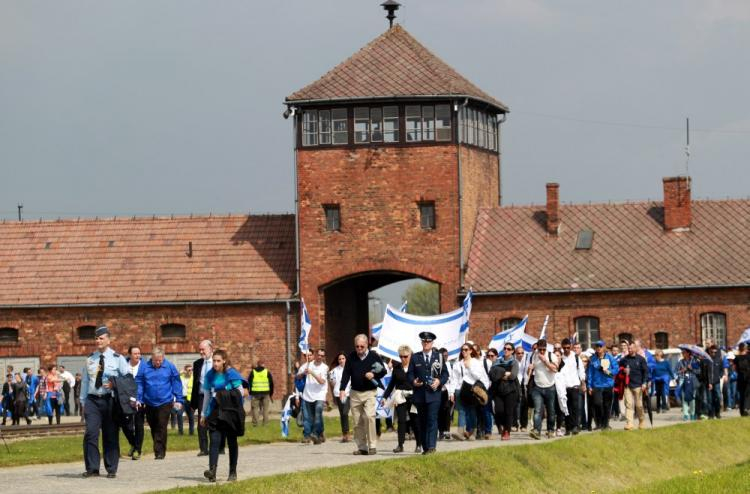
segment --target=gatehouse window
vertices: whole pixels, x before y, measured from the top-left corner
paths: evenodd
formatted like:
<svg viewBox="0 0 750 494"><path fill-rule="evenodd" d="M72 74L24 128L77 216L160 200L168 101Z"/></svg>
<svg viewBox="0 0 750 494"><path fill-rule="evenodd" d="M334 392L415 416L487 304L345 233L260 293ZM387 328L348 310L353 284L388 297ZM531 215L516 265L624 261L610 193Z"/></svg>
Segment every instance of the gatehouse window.
<svg viewBox="0 0 750 494"><path fill-rule="evenodd" d="M329 110L307 110L302 113L302 143L305 147L321 145L342 144L348 144L348 135L347 112L347 108L337 108Z"/></svg>
<svg viewBox="0 0 750 494"><path fill-rule="evenodd" d="M370 108L354 108L354 133L355 137L354 142L358 144L370 142Z"/></svg>
<svg viewBox="0 0 750 494"><path fill-rule="evenodd" d="M578 341L582 346L582 348L588 348L592 347L594 343L600 339L599 318L587 316L585 317L580 317L575 319L575 324Z"/></svg>
<svg viewBox="0 0 750 494"><path fill-rule="evenodd" d="M91 340L91 341L95 340L95 336L96 326L90 325L79 326L76 330L76 333L79 340Z"/></svg>
<svg viewBox="0 0 750 494"><path fill-rule="evenodd" d="M435 105L436 141L450 141L452 136L451 131L451 112L450 105Z"/></svg>
<svg viewBox="0 0 750 494"><path fill-rule="evenodd" d="M397 106L387 106L383 108L383 116L384 142L399 142L399 114Z"/></svg>
<svg viewBox="0 0 750 494"><path fill-rule="evenodd" d="M724 313L712 312L710 313L705 313L701 315L701 326L702 342L705 346L707 340L711 339L717 346L722 347L726 346L726 317Z"/></svg>
<svg viewBox="0 0 750 494"><path fill-rule="evenodd" d="M422 229L427 230L434 230L436 227L435 209L435 205L434 201L425 201L419 203L420 215L420 224Z"/></svg>
<svg viewBox="0 0 750 494"><path fill-rule="evenodd" d="M329 204L323 206L325 215L325 225L327 231L341 231L340 206L337 204Z"/></svg>
<svg viewBox="0 0 750 494"><path fill-rule="evenodd" d="M664 349L669 348L669 337L668 333L664 332L656 332L654 335L654 344L657 349Z"/></svg>
<svg viewBox="0 0 750 494"><path fill-rule="evenodd" d="M348 124L347 122L348 116L346 108L336 108L338 109L333 109L331 113L332 117L333 144L348 144L349 140L348 133Z"/></svg>
<svg viewBox="0 0 750 494"><path fill-rule="evenodd" d="M495 114L481 111L473 108L463 107L460 112L461 125L460 128L460 142L495 151L497 150L498 124Z"/></svg>
<svg viewBox="0 0 750 494"><path fill-rule="evenodd" d="M172 323L168 323L160 325L161 339L186 339L186 327L184 324Z"/></svg>
<svg viewBox="0 0 750 494"><path fill-rule="evenodd" d="M18 329L14 328L6 327L2 327L0 330L0 343L17 343L19 340L19 333Z"/></svg>
<svg viewBox="0 0 750 494"><path fill-rule="evenodd" d="M521 322L521 319L516 317L509 318L505 318L500 321L499 326L500 331L506 331L514 327Z"/></svg>
<svg viewBox="0 0 750 494"><path fill-rule="evenodd" d="M303 146L313 146L318 145L318 113L316 109L312 111L307 111L303 112Z"/></svg>
<svg viewBox="0 0 750 494"><path fill-rule="evenodd" d="M405 110L406 116L406 138L407 142L414 142L422 140L422 120L421 107L417 105L412 105L410 106L406 106Z"/></svg>

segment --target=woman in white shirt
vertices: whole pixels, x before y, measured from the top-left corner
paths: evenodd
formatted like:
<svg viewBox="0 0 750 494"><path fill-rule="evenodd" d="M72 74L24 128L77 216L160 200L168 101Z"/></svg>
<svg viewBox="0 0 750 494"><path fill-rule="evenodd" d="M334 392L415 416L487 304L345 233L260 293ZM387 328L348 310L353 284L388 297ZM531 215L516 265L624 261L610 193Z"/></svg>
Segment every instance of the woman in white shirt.
<svg viewBox="0 0 750 494"><path fill-rule="evenodd" d="M337 406L339 412L342 435L341 443L348 443L351 439L349 430L349 419L350 403L349 399L350 389L350 382L346 387L344 401L340 399L339 391L343 372L346 361L346 357L344 353L339 353L331 364L332 369L329 374L329 382L334 402Z"/></svg>
<svg viewBox="0 0 750 494"><path fill-rule="evenodd" d="M466 415L466 425L464 433L464 437L469 440L474 440L474 432L477 426L477 415L480 409L483 405L478 404L472 393L471 389L477 381L481 382L484 386L485 390L489 389L489 379L483 367L476 350L467 344L463 344L461 350L461 358L460 365L462 365L463 377L460 391L462 404Z"/></svg>

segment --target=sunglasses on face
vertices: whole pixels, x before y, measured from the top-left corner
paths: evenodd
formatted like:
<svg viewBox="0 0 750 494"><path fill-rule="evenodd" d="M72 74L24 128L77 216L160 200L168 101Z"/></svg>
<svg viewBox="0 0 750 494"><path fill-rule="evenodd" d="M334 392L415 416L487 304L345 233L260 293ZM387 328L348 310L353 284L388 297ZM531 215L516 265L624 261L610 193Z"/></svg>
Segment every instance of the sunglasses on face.
<svg viewBox="0 0 750 494"><path fill-rule="evenodd" d="M507 347L505 347L504 350L507 351L513 351L513 348Z"/></svg>
<svg viewBox="0 0 750 494"><path fill-rule="evenodd" d="M471 350L468 348L462 348L461 351L464 352L468 352Z"/></svg>
<svg viewBox="0 0 750 494"><path fill-rule="evenodd" d="M402 359L405 359L409 357L409 355L400 355L401 360Z"/></svg>

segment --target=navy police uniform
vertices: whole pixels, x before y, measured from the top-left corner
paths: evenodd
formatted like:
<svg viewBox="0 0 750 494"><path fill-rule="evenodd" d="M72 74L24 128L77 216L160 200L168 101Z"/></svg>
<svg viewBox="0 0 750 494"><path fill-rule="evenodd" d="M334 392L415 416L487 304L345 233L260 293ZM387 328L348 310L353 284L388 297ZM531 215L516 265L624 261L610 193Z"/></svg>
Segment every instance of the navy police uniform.
<svg viewBox="0 0 750 494"><path fill-rule="evenodd" d="M438 426L438 414L441 402L442 386L448 381L448 371L447 366L438 350L432 348L428 358L423 351L415 352L412 357L408 372L408 380L413 383L416 378L422 381L423 385L414 387L412 401L416 406L418 414L422 447L425 454L436 450ZM435 335L428 332L422 332L419 337L424 340L435 340ZM429 384L434 379L439 379L440 384L434 391Z"/></svg>
<svg viewBox="0 0 750 494"><path fill-rule="evenodd" d="M129 367L124 357L115 352L111 348L107 348L103 353L96 351L88 356L82 378L81 393L80 398L85 421L85 432L83 441L84 457L86 471L83 476L98 475L100 466L100 454L98 446L99 431L102 430L103 442L104 465L108 474L116 474L120 457L118 427L113 416L113 390L103 386L109 382L110 377L120 377L130 373ZM95 335L110 334L106 328L98 328Z"/></svg>

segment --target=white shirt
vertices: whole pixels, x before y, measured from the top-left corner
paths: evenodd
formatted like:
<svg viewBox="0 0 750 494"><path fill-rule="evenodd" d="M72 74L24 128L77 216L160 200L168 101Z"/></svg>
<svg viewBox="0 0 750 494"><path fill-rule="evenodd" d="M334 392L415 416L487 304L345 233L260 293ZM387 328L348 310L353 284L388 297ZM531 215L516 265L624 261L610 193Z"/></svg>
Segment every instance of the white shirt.
<svg viewBox="0 0 750 494"><path fill-rule="evenodd" d="M532 363L534 367L534 377L536 386L542 388L549 388L555 384L555 376L556 372L549 369L545 363L541 361L541 357L537 350L533 357ZM556 364L558 363L558 359L556 355L547 351L543 358L546 359L551 359L551 362Z"/></svg>
<svg viewBox="0 0 750 494"><path fill-rule="evenodd" d="M129 363L130 371L132 372L130 372L134 378L137 376L140 367L141 361L140 359L138 363L138 364L134 366Z"/></svg>
<svg viewBox="0 0 750 494"><path fill-rule="evenodd" d="M326 377L328 374L328 366L322 362L317 366L314 361L303 364L300 368L299 373L302 374L309 368L309 372L307 376L306 382L302 397L306 401L310 402L321 401L325 401L327 397L327 391ZM321 384L316 380L314 376L321 377L324 383Z"/></svg>
<svg viewBox="0 0 750 494"><path fill-rule="evenodd" d="M66 369L66 370L61 373L60 372L60 377L68 383L71 388L74 387L75 383L75 378L73 374L71 373Z"/></svg>
<svg viewBox="0 0 750 494"><path fill-rule="evenodd" d="M461 364L463 368L463 381L470 385L474 385L476 381L481 381L487 390L490 387L489 378L485 371L481 361L471 357L468 368L463 361Z"/></svg>
<svg viewBox="0 0 750 494"><path fill-rule="evenodd" d="M329 372L329 379L333 386L334 396L338 397L339 395L340 386L343 373L343 367L339 365ZM349 397L351 386L351 379L346 387L345 392L345 396Z"/></svg>
<svg viewBox="0 0 750 494"><path fill-rule="evenodd" d="M517 377L519 384L524 385L528 385L528 372L529 362L526 354L520 359L516 358L518 364L518 373Z"/></svg>
<svg viewBox="0 0 750 494"><path fill-rule="evenodd" d="M205 394L205 389L204 391L203 384L205 383L205 379L207 372L211 369L212 365L212 357L208 357L204 358L204 362L201 371L201 375L200 386L199 390L200 394Z"/></svg>
<svg viewBox="0 0 750 494"><path fill-rule="evenodd" d="M558 372L560 373L566 388L571 388L576 386L580 386L582 381L585 382L585 377L584 366L582 362L580 362L580 357L577 361L575 353L571 351L568 356L563 355L562 359L564 363L563 368Z"/></svg>

